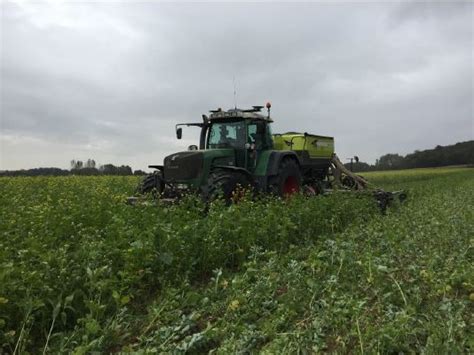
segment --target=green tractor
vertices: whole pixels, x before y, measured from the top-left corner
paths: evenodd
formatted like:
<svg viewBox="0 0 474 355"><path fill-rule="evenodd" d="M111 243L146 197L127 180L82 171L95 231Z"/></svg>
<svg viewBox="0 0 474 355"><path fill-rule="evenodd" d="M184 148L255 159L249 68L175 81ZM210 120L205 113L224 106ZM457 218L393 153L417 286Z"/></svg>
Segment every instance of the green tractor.
<svg viewBox="0 0 474 355"><path fill-rule="evenodd" d="M395 195L403 192L389 193L372 186L363 178L349 171L340 161L334 152L334 138L306 133L289 132L284 134L272 134L271 130L270 103L266 103L267 115L260 113L264 106L254 106L250 109L212 110L210 116L202 115L202 122L176 124L176 139L182 139L182 126L196 126L201 128L199 147L195 145L189 146L188 151L179 152L165 157L163 165L149 165L157 171L144 177L138 189L141 194L152 193L166 201L173 201L188 193L197 193L206 201L211 201L219 197L223 198L229 203L243 191L248 190L285 197L300 192L310 196L335 190L364 190L374 195L383 210ZM131 198L130 202L136 201L136 198Z"/></svg>
<svg viewBox="0 0 474 355"><path fill-rule="evenodd" d="M148 167L158 169L154 173L146 176L139 187L139 192L144 193L154 192L164 199L173 200L188 192L199 193L207 202L220 196L229 202L238 188L250 188L255 191L270 193L280 196L290 195L302 190L303 186L317 192L328 175L334 150L334 138L306 134L292 133L272 135L270 112L271 105L267 103L267 116L261 113L263 106L254 106L250 109L212 110L210 116L202 115L203 121L198 123L184 123L176 125L177 140L182 138L182 126L196 126L201 128L199 147L195 145L189 146L188 151L175 153L166 157L163 165L152 165Z"/></svg>

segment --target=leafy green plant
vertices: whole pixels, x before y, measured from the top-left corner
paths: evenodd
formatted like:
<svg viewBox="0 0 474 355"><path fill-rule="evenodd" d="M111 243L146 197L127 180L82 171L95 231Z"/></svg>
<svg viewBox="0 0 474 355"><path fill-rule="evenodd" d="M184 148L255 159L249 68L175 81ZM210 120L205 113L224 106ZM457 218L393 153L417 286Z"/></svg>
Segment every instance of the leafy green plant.
<svg viewBox="0 0 474 355"><path fill-rule="evenodd" d="M117 351L200 352L215 350L222 352L351 352L403 352L416 351L470 352L472 347L468 340L474 290L472 250L474 230L473 171L468 169L424 169L419 171L371 173L370 180L389 189L409 189L409 198L401 207L389 209L385 216L380 214L373 200L368 196L339 194L309 198L244 200L228 208L216 201L206 214L202 202L190 196L169 209L153 202L133 207L125 204L126 197L134 192L135 177L73 177L2 178L0 183L0 345L8 353Z"/></svg>

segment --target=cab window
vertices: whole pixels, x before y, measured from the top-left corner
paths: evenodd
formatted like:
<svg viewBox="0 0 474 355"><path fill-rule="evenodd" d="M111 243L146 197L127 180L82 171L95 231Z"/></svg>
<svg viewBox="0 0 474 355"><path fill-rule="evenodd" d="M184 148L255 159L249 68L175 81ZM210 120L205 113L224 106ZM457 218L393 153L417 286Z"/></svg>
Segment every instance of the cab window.
<svg viewBox="0 0 474 355"><path fill-rule="evenodd" d="M246 142L245 137L245 123L241 121L242 122L235 122L213 123L210 128L209 133L207 148L211 149L222 148L237 148L241 149L244 148Z"/></svg>

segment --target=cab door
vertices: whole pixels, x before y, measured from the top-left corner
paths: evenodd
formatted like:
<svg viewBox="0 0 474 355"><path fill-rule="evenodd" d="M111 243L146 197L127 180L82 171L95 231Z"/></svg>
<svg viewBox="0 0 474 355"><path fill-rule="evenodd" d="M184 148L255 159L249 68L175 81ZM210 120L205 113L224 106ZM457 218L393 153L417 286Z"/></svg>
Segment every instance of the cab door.
<svg viewBox="0 0 474 355"><path fill-rule="evenodd" d="M251 172L255 170L258 160L260 154L265 147L265 126L264 122L260 122L250 122L247 126L247 142L249 147L247 150L247 164L246 168Z"/></svg>

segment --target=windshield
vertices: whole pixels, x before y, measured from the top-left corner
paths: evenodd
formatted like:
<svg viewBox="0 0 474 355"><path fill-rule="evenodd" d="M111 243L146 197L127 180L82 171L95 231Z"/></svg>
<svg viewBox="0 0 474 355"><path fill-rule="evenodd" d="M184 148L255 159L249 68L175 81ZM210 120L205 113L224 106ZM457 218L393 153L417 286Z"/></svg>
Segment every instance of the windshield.
<svg viewBox="0 0 474 355"><path fill-rule="evenodd" d="M240 149L244 148L246 141L246 135L245 122L240 120L239 122L235 122L213 123L210 128L209 133L208 144L208 148L212 149L219 148L236 148Z"/></svg>

